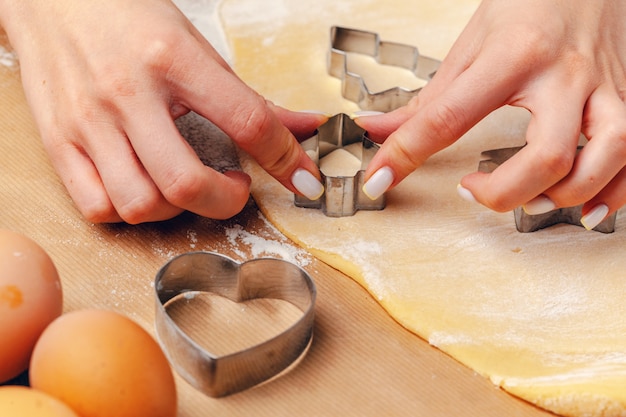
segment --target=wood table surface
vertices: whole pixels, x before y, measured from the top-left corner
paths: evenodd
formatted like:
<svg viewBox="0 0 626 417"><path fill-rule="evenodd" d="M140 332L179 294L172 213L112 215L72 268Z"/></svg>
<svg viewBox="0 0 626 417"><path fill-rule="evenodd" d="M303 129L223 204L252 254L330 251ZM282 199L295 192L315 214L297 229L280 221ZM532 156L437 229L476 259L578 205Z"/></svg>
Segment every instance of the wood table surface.
<svg viewBox="0 0 626 417"><path fill-rule="evenodd" d="M153 279L158 269L174 255L197 250L216 251L241 261L255 257L259 248L271 248L264 255L296 254L295 260L310 273L318 288L314 342L304 360L287 374L264 385L221 399L206 398L177 376L180 416L340 416L540 416L549 414L498 389L493 384L398 325L366 291L347 277L297 248L265 221L252 200L240 214L226 221L214 221L186 213L170 221L140 225L97 225L85 221L76 209L48 160L24 97L17 63L0 67L0 228L16 230L33 238L50 254L58 269L63 283L65 311L89 308L111 309L127 315L154 334L154 306ZM10 51L6 36L0 32L0 47Z"/></svg>

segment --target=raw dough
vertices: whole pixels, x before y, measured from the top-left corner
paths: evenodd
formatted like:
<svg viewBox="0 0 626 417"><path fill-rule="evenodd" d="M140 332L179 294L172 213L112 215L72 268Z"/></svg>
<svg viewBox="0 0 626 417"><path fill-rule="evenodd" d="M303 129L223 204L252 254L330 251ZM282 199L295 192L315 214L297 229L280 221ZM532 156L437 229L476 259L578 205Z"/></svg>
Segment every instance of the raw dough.
<svg viewBox="0 0 626 417"><path fill-rule="evenodd" d="M626 221L620 212L615 234L590 233L579 227L562 225L527 235L516 232L512 213L498 214L458 198L455 187L462 175L476 170L481 150L522 144L528 115L520 109L503 108L488 117L456 144L432 158L389 194L387 208L381 212L358 211L352 218L326 218L319 210L295 208L292 195L248 158L242 162L254 178L252 194L266 216L290 238L364 286L399 323L515 395L554 412L570 416L626 416L626 258L621 252L626 242ZM275 103L294 109L314 109L331 113L355 111L357 107L341 98L338 80L329 77L324 70L330 24L337 24L380 32L382 39L417 44L425 55L443 58L479 1L423 1L331 0L282 1L226 0L221 11L234 58L235 71L245 80Z"/></svg>
<svg viewBox="0 0 626 417"><path fill-rule="evenodd" d="M361 160L349 151L350 148L356 150L355 148L363 146L359 143L357 144L353 144L337 149L320 159L320 163L319 164L321 172L330 177L353 176L361 169Z"/></svg>
<svg viewBox="0 0 626 417"><path fill-rule="evenodd" d="M407 69L397 67L378 64L372 57L366 55L351 53L347 53L347 70L360 75L370 92L375 93L396 87L401 87L408 90L413 90L425 86L425 80L416 77L414 73Z"/></svg>

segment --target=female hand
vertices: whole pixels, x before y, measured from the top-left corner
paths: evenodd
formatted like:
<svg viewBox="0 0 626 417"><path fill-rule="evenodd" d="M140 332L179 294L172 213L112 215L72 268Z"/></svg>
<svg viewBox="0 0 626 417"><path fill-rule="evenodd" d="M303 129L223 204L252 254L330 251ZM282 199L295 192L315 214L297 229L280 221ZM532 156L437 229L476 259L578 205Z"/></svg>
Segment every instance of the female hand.
<svg viewBox="0 0 626 417"><path fill-rule="evenodd" d="M385 115L358 118L357 122L375 138L382 139L388 137L368 169L365 189L374 197L397 184L434 153L450 145L493 110L505 105L523 107L532 114L526 135L527 146L492 173L471 173L461 180L460 193L496 211L507 211L521 205L532 215L561 207L572 207L583 203L583 224L590 229L626 203L626 24L626 0L484 0L442 64L434 79L407 106ZM576 149L581 131L590 141L577 156Z"/></svg>
<svg viewBox="0 0 626 417"><path fill-rule="evenodd" d="M303 191L312 197L322 189L317 168L301 149L287 125L295 130L312 131L325 120L323 116L291 113L273 106L244 84L170 0L54 0L0 0L0 21L19 57L25 92L46 149L52 162L80 211L89 221L135 223L168 219L186 210L211 218L227 218L239 212L248 200L250 178L242 172L218 173L203 165L193 150L181 136L174 123L176 118L192 110L209 119L223 130L243 149L249 153L271 174L292 191Z"/></svg>

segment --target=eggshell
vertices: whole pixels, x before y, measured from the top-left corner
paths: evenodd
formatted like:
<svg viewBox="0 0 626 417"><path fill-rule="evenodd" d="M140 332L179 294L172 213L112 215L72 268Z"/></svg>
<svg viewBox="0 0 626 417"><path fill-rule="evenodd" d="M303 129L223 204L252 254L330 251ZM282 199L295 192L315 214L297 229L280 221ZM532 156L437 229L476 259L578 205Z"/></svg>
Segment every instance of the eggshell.
<svg viewBox="0 0 626 417"><path fill-rule="evenodd" d="M136 417L140 416L161 417L172 417L176 415L176 389L170 365L157 342L140 326L126 317L112 311L94 310L81 310L65 314L49 325L40 338L33 353L30 369L31 386L50 394L66 403L82 417Z"/></svg>
<svg viewBox="0 0 626 417"><path fill-rule="evenodd" d="M8 381L23 372L27 367L36 341L47 325L62 313L63 302L62 289L57 271L50 257L36 242L21 234L6 230L0 230L0 383Z"/></svg>
<svg viewBox="0 0 626 417"><path fill-rule="evenodd" d="M2 386L0 389L0 416L9 417L79 417L71 408L57 399L47 394L40 391L25 387L17 386Z"/></svg>

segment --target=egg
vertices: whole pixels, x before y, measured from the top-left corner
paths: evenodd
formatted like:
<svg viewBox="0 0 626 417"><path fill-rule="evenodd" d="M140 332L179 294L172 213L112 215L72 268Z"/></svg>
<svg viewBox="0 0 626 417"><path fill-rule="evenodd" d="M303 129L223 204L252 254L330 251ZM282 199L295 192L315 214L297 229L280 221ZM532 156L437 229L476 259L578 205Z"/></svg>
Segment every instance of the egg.
<svg viewBox="0 0 626 417"><path fill-rule="evenodd" d="M47 394L40 391L25 387L17 386L2 386L0 389L0 416L7 417L19 416L20 417L79 417L71 408L57 399Z"/></svg>
<svg viewBox="0 0 626 417"><path fill-rule="evenodd" d="M47 325L62 313L63 303L62 288L56 268L48 254L35 242L22 234L6 230L0 230L0 383L14 378L27 368L36 341Z"/></svg>
<svg viewBox="0 0 626 417"><path fill-rule="evenodd" d="M148 332L127 317L112 311L100 310L78 310L63 315L50 324L41 336L33 352L30 367L30 378L31 386L52 395L67 404L82 417L135 417L139 416L162 417L175 417L177 404L176 389L171 367L159 345Z"/></svg>

